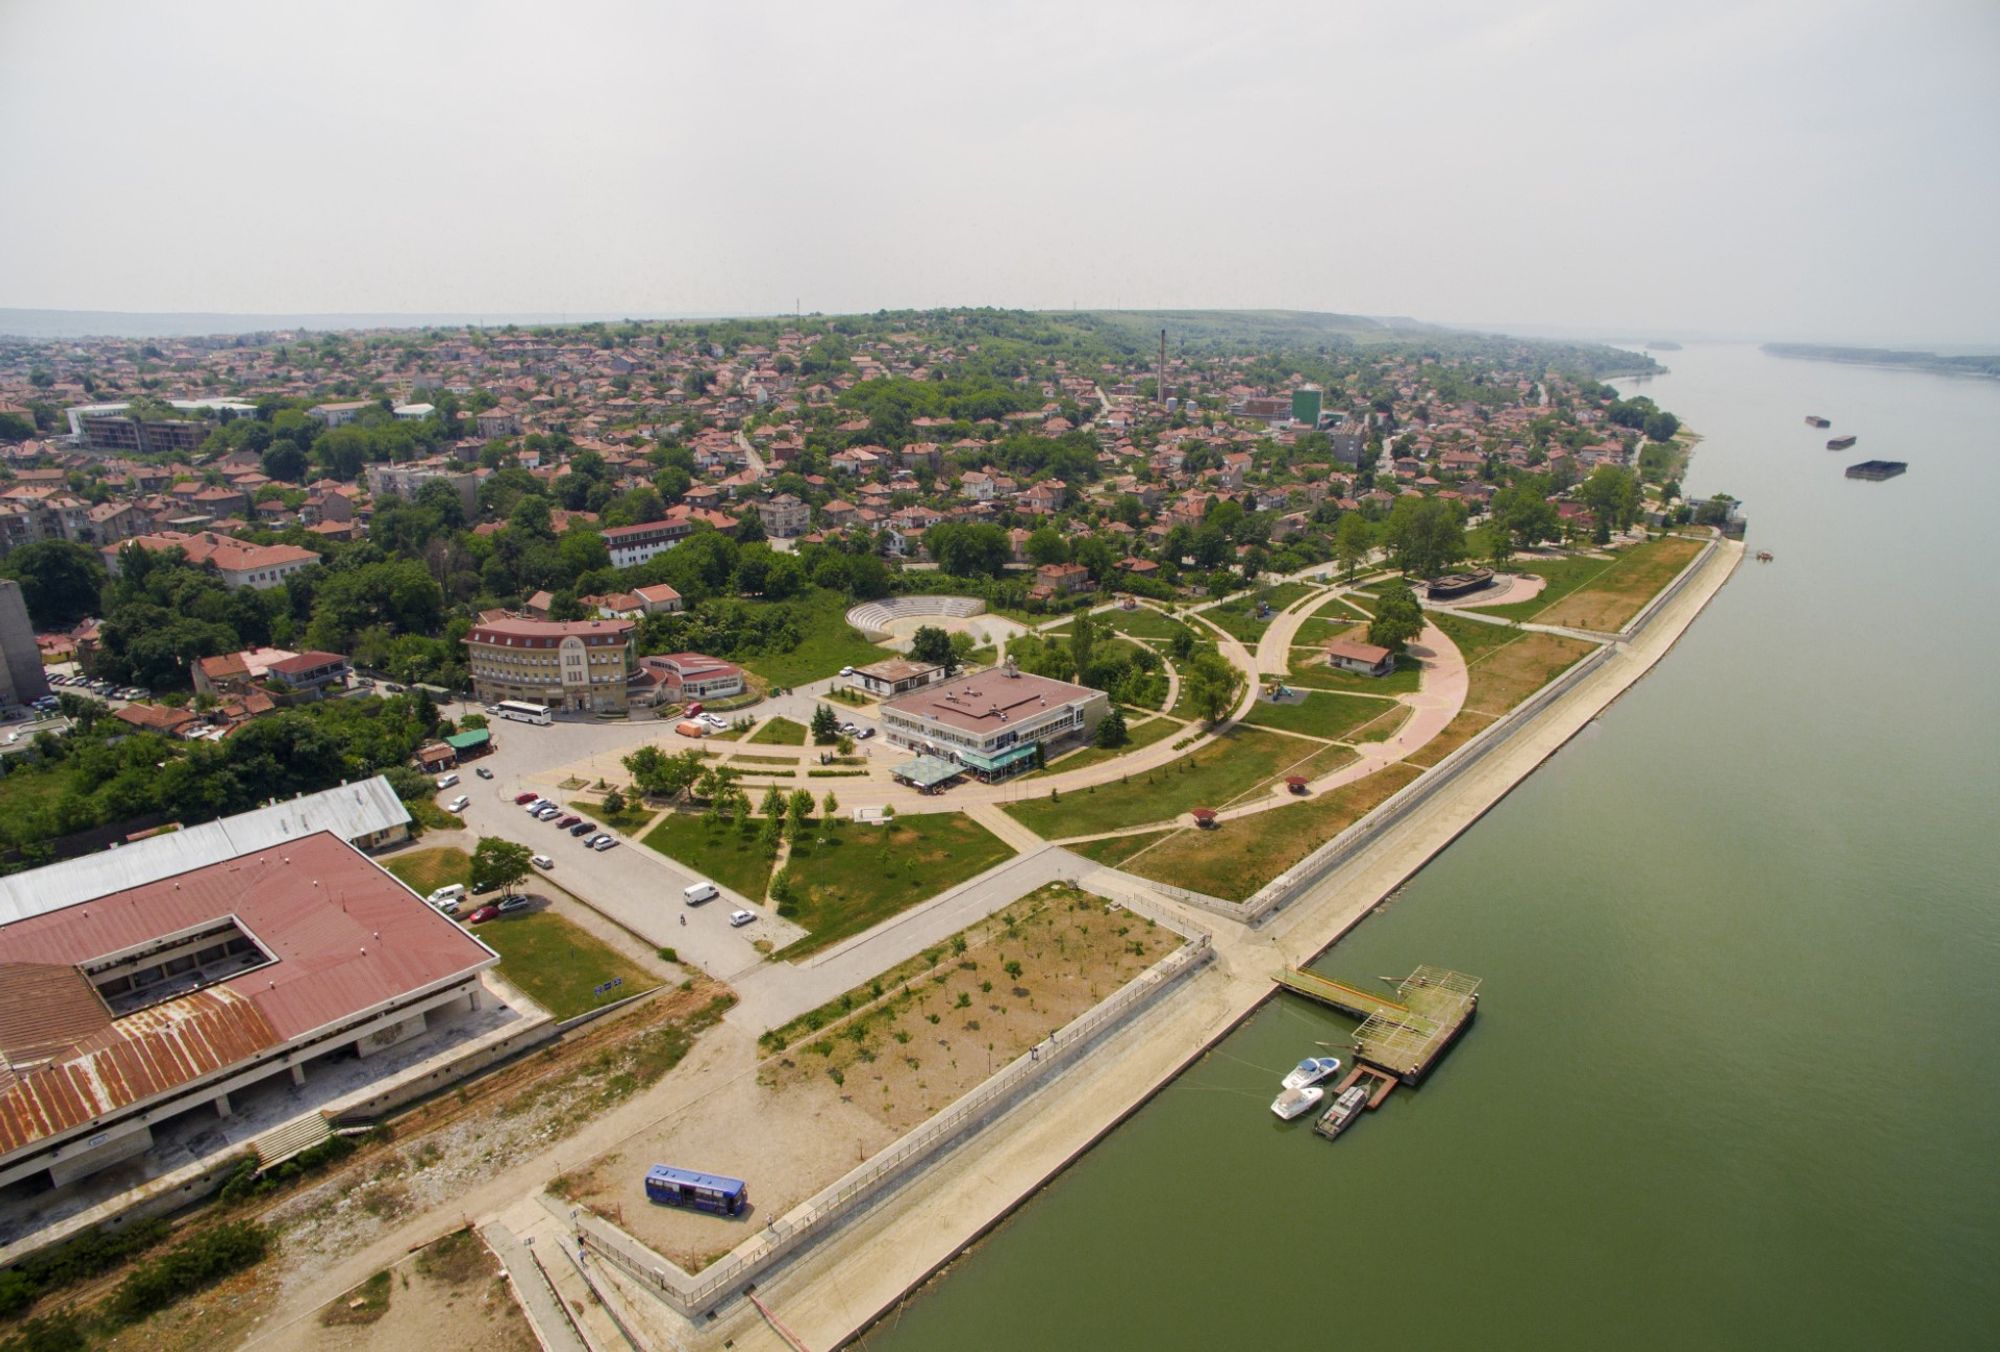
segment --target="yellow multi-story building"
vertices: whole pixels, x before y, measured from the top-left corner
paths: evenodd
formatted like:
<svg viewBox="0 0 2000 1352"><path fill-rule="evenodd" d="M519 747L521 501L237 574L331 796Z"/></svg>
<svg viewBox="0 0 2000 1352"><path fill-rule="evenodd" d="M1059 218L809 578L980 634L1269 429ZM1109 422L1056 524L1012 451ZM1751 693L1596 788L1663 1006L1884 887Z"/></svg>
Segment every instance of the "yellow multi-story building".
<svg viewBox="0 0 2000 1352"><path fill-rule="evenodd" d="M627 709L627 682L632 669L633 622L615 619L557 622L512 618L480 622L465 639L477 699L487 704L509 699L543 704L560 711L599 711Z"/></svg>

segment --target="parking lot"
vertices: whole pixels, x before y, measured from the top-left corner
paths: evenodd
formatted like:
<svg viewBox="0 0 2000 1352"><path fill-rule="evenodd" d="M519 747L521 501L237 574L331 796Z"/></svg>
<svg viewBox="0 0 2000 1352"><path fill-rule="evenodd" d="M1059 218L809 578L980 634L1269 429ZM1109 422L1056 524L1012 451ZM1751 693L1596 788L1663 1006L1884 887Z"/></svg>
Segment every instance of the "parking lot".
<svg viewBox="0 0 2000 1352"><path fill-rule="evenodd" d="M560 769L593 752L612 753L657 738L668 729L655 724L558 724L545 727L495 720L495 751L457 771L461 782L437 795L441 806L463 796L470 800L460 813L473 833L517 841L554 865L537 871L657 948L673 948L683 960L725 980L754 968L764 959L753 945L761 939L781 948L804 932L757 902L721 888L716 899L692 907L683 902L684 889L706 879L639 842L613 832L619 843L608 850L593 850L555 824L576 811L568 803L577 793L560 791L552 781ZM532 817L515 799L526 792L546 797L563 809L549 821ZM728 923L731 911L748 909L757 919L739 928ZM491 780L478 775L480 768L492 772Z"/></svg>

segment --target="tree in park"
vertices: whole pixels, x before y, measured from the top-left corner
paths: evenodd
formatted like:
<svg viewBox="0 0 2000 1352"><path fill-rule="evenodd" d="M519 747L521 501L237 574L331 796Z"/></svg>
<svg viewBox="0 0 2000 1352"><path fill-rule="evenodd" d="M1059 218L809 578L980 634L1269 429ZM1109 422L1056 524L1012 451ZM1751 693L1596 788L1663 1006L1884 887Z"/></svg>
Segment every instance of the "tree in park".
<svg viewBox="0 0 2000 1352"><path fill-rule="evenodd" d="M1079 680L1083 679L1088 671L1098 635L1099 623L1087 609L1078 613L1073 621L1069 643L1071 662Z"/></svg>
<svg viewBox="0 0 2000 1352"><path fill-rule="evenodd" d="M528 846L496 837L480 837L471 859L471 885L474 892L482 892L499 889L511 892L516 884L529 873L531 854Z"/></svg>
<svg viewBox="0 0 2000 1352"><path fill-rule="evenodd" d="M635 786L642 794L673 800L692 787L705 768L698 752L692 750L675 755L668 755L655 746L647 745L636 749L621 759L625 767L632 774Z"/></svg>
<svg viewBox="0 0 2000 1352"><path fill-rule="evenodd" d="M1107 749L1116 749L1125 745L1129 739L1128 729L1121 709L1114 704L1097 726L1094 739L1096 747Z"/></svg>
<svg viewBox="0 0 2000 1352"><path fill-rule="evenodd" d="M1029 536L1026 547L1030 560L1038 565L1060 564L1068 561L1069 549L1064 539L1054 526L1045 524L1039 527Z"/></svg>
<svg viewBox="0 0 2000 1352"><path fill-rule="evenodd" d="M1517 549L1527 549L1543 541L1558 538L1562 529L1556 507L1548 501L1549 483L1538 476L1529 476L1501 489L1495 494L1490 512L1492 524L1509 532Z"/></svg>
<svg viewBox="0 0 2000 1352"><path fill-rule="evenodd" d="M1349 512L1342 516L1337 527L1333 544L1335 557L1345 579L1351 581L1355 576L1361 563L1374 548L1374 529L1360 512Z"/></svg>
<svg viewBox="0 0 2000 1352"><path fill-rule="evenodd" d="M1421 607L1413 591L1407 586L1396 584L1385 590L1378 599L1376 613L1368 629L1368 641L1397 653L1403 652L1408 642L1422 631L1424 623Z"/></svg>
<svg viewBox="0 0 2000 1352"><path fill-rule="evenodd" d="M1384 541L1396 566L1405 573L1422 577L1433 577L1443 573L1467 552L1462 516L1453 505L1440 499L1405 496L1398 499L1384 525Z"/></svg>
<svg viewBox="0 0 2000 1352"><path fill-rule="evenodd" d="M623 793L615 787L610 789L605 793L602 803L602 809L605 815L612 817L620 815L625 811L627 805Z"/></svg>
<svg viewBox="0 0 2000 1352"><path fill-rule="evenodd" d="M809 790L801 788L793 791L788 799L788 812L791 834L795 840L803 831L807 823L811 821L814 805L813 798Z"/></svg>
<svg viewBox="0 0 2000 1352"><path fill-rule="evenodd" d="M959 667L959 655L953 644L951 635L940 626L920 626L912 637L911 656L915 661L942 666L947 677L954 675Z"/></svg>
<svg viewBox="0 0 2000 1352"><path fill-rule="evenodd" d="M834 743L840 734L838 717L830 707L823 704L816 704L811 720L810 729L815 745L828 745Z"/></svg>
<svg viewBox="0 0 2000 1352"><path fill-rule="evenodd" d="M1244 687L1244 674L1215 651L1203 651L1193 657L1183 671L1182 685L1197 712L1210 724L1218 722L1234 709Z"/></svg>
<svg viewBox="0 0 2000 1352"><path fill-rule="evenodd" d="M839 807L838 799L832 790L828 790L824 796L821 805L823 818L829 821L836 819Z"/></svg>
<svg viewBox="0 0 2000 1352"><path fill-rule="evenodd" d="M1641 497L1638 479L1630 470L1610 465L1599 465L1574 492L1574 497L1592 510L1595 528L1594 533L1598 544L1607 542L1612 531L1628 529L1638 519Z"/></svg>
<svg viewBox="0 0 2000 1352"><path fill-rule="evenodd" d="M48 540L29 544L11 552L0 567L0 573L19 582L28 613L36 628L45 630L71 627L84 618L98 613L106 569L94 549L66 540Z"/></svg>

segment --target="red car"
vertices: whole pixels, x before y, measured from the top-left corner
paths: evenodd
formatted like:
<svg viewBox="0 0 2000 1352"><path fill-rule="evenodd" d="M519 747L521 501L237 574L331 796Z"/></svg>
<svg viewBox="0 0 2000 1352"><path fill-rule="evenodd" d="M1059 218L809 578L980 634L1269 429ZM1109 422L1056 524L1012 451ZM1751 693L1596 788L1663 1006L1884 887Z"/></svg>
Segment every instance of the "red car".
<svg viewBox="0 0 2000 1352"><path fill-rule="evenodd" d="M567 829L575 825L582 820L577 814L568 814L555 822L559 829Z"/></svg>
<svg viewBox="0 0 2000 1352"><path fill-rule="evenodd" d="M514 801L517 805L524 805L535 800L539 795L531 790L517 795Z"/></svg>
<svg viewBox="0 0 2000 1352"><path fill-rule="evenodd" d="M473 911L467 918L467 923L477 925L495 919L501 914L498 906L494 904L486 904Z"/></svg>

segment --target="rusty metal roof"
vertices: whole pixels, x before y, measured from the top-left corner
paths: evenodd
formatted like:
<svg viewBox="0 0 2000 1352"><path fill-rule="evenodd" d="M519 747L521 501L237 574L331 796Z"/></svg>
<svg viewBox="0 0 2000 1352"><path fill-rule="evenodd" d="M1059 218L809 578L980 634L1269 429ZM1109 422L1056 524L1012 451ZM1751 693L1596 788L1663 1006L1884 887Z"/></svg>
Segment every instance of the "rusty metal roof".
<svg viewBox="0 0 2000 1352"><path fill-rule="evenodd" d="M43 1027L30 1015L0 1016L0 1050L17 1036L24 1048L47 1048L69 1031L83 1035L73 1049L30 1071L0 1070L0 1154L244 1062L276 1046L358 1019L380 1005L472 975L497 961L493 952L341 839L323 832L0 926L0 1009L11 1009L65 984L48 969L66 969L230 917L275 959L206 988L89 1029L83 1026L79 993L70 982L63 1010Z"/></svg>
<svg viewBox="0 0 2000 1352"><path fill-rule="evenodd" d="M0 1043L0 1063L15 1068L30 1066L69 1049L112 1024L114 1018L93 983L73 965L14 962L0 964Z"/></svg>
<svg viewBox="0 0 2000 1352"><path fill-rule="evenodd" d="M0 1154L9 1153L40 1140L106 1118L123 1108L243 1062L283 1041L255 1004L223 986L198 991L116 1020L64 1055L18 1076L9 1071L0 1085Z"/></svg>

